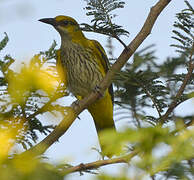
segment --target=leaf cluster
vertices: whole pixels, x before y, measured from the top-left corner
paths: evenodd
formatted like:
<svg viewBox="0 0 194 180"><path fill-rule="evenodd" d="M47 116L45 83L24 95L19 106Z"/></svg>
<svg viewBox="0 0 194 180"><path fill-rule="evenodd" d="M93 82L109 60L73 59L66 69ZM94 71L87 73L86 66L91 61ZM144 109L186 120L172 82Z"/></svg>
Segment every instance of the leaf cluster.
<svg viewBox="0 0 194 180"><path fill-rule="evenodd" d="M146 121L154 125L161 122L160 121L166 112L170 104L176 100L176 106L177 106L193 96L189 96L189 94L192 94L194 87L194 76L192 73L182 94L178 97L176 97L177 93L184 81L185 77L187 73L181 73L184 71L192 67L193 59L193 28L193 10L190 4L186 2L188 8L181 13L177 14L177 19L175 27L180 31L184 31L186 35L182 36L179 36L178 43L181 38L182 45L188 45L183 47L179 51L178 57L168 57L162 64L157 62L157 59L154 54L153 45L147 47L139 51L134 54L132 63L127 63L120 73L118 73L114 81L117 88L115 93L116 99L116 104L119 105L118 112L119 116L121 114L123 115L119 117L122 119L130 118L132 123L136 126L141 127ZM172 121L170 122L176 121L177 117L172 112L164 122ZM178 31L173 30L173 33ZM124 108L128 111L123 111ZM179 48L179 45L175 46Z"/></svg>
<svg viewBox="0 0 194 180"><path fill-rule="evenodd" d="M177 48L176 52L184 53L188 55L189 54L194 51L194 10L192 6L190 5L188 1L185 1L186 5L187 5L187 9L182 10L182 12L181 13L177 13L176 18L177 16L177 21L175 21L174 26L175 29L173 30L174 36L171 37L179 42L179 44L176 44L170 45Z"/></svg>
<svg viewBox="0 0 194 180"><path fill-rule="evenodd" d="M54 180L62 180L64 179L64 175L62 174L57 166L47 162L42 159L38 158L34 158L34 156L33 155L30 155L21 157L20 156L10 157L8 159L0 160L0 168L1 176L0 174L1 180L8 180L6 179L13 180L21 180L34 179L39 180L43 179Z"/></svg>
<svg viewBox="0 0 194 180"><path fill-rule="evenodd" d="M57 77L57 74L55 68L56 60L56 42L54 41L49 50L34 56L30 61L28 65L25 63L18 73L12 70L11 65L16 61L10 55L6 55L3 59L0 60L0 70L2 74L0 78L0 101L1 99L0 108L0 129L8 125L8 124L12 124L12 128L18 131L16 138L15 136L17 142L22 144L25 149L27 149L27 146L32 146L32 143L37 141L38 137L38 132L47 135L55 127L51 124L49 125L40 121L40 116L47 112L51 113L55 116L57 116L64 111L64 107L56 103L55 104L56 100L66 95L63 84ZM8 42L8 37L6 33L4 39L0 42L0 46L1 50L5 47ZM16 124L22 124L22 128L17 128ZM3 122L7 122L7 125Z"/></svg>
<svg viewBox="0 0 194 180"><path fill-rule="evenodd" d="M137 157L133 159L123 172L118 175L115 179L130 179L134 179L133 175L135 174L135 179L144 179L149 174L151 177L154 176L158 177L162 175L163 178L170 179L191 179L194 177L193 160L193 154L194 134L192 130L186 129L184 127L184 123L177 123L177 130L173 131L168 128L162 128L161 126L141 128L139 129L131 129L131 128L117 134L113 131L105 131L101 134L102 142L107 145L105 150L109 153L115 151L114 153L123 153L124 150L128 152L134 151L134 150L139 152ZM100 175L98 179L114 179L112 176L104 175ZM126 143L133 144L132 148L126 148ZM133 173L127 173L129 169L132 169ZM177 131L178 130L182 132L177 134Z"/></svg>
<svg viewBox="0 0 194 180"><path fill-rule="evenodd" d="M119 36L123 35L126 36L130 35L129 34L129 32L123 29L122 26L118 25L117 24L113 22L113 20L116 16L116 14L114 14L111 12L117 9L122 8L123 8L125 3L125 2L118 0L85 0L87 3L87 5L85 9L87 11L86 15L88 16L92 16L91 24L92 22L93 24L91 25L84 23L81 24L81 29L85 31L92 32L96 32L102 34L107 35L111 37L115 38L120 41Z"/></svg>

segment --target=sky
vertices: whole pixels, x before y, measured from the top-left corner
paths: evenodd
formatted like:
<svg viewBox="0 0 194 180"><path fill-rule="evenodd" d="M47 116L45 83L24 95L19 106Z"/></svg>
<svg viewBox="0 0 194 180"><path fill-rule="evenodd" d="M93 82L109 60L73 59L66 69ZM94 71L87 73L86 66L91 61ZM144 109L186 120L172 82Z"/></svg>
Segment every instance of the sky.
<svg viewBox="0 0 194 180"><path fill-rule="evenodd" d="M90 18L86 16L86 12L83 8L87 5L84 0L72 0L70 1L64 0L0 0L0 39L4 38L4 31L8 34L10 40L8 46L0 53L0 59L5 54L9 54L17 60L17 65L13 65L16 69L22 61L27 61L35 54L48 49L54 40L56 40L59 48L60 46L60 38L58 33L50 26L39 22L38 19L45 18L54 17L58 15L65 15L73 17L80 23L90 23ZM60 138L59 142L54 144L46 153L50 161L55 162L64 162L68 161L75 165L81 163L91 162L99 159L98 153L90 149L93 147L98 147L97 135L95 129L91 116L86 110L80 116L81 120L77 119L64 135ZM175 14L185 7L184 0L179 0L177 1L173 0L167 7L158 18L150 35L141 45L139 49L151 44L156 44L156 56L160 57L157 61L161 62L168 56L173 56L176 54L174 50L175 49L169 46L174 42L171 38L172 34L173 23L175 20ZM130 33L130 37L122 37L122 39L127 45L133 39L141 28L151 8L157 1L155 0L148 0L144 1L140 0L133 1L125 0L126 3L125 8L117 10L114 12L118 15L114 20L118 25L122 25ZM88 38L98 40L106 50L106 45L107 37L93 33L84 33ZM90 179L94 175L87 175L81 176L78 172L69 176L67 180L84 180ZM122 52L123 48L116 40L113 41L114 49L114 57L116 57ZM115 124L118 130L127 125L126 122L121 122L119 121ZM118 166L114 165L101 169L106 169L106 171L110 171L111 166L111 174ZM69 106L74 99L70 97L65 99L64 103ZM185 113L191 113L190 108L184 108L184 114ZM178 107L176 111L182 114L183 110L182 107ZM185 106L190 106L192 102L187 102ZM49 117L50 121L54 118L53 117Z"/></svg>

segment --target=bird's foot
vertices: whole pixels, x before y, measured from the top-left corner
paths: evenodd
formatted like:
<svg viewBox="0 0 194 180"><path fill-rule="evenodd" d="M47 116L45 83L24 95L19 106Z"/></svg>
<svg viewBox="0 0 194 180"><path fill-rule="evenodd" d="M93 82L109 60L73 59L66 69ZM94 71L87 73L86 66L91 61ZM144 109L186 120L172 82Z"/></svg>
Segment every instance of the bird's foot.
<svg viewBox="0 0 194 180"><path fill-rule="evenodd" d="M75 109L79 108L80 107L79 100L77 100L73 102L71 106ZM80 120L82 119L78 116L76 117Z"/></svg>

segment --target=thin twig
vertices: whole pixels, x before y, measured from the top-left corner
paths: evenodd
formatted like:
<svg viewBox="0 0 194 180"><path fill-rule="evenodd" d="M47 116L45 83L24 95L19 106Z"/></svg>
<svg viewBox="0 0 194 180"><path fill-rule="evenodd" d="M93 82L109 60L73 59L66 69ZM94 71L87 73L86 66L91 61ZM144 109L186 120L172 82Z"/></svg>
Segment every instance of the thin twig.
<svg viewBox="0 0 194 180"><path fill-rule="evenodd" d="M138 154L138 152L136 151L134 151L129 154L125 156L117 158L109 159L105 160L101 160L90 163L82 164L84 163L79 164L79 165L68 168L63 171L64 176L66 174L67 174L75 172L82 172L87 171L92 169L96 169L102 166L113 164L122 163L128 163L134 156Z"/></svg>
<svg viewBox="0 0 194 180"><path fill-rule="evenodd" d="M112 33L111 33L113 38L117 39L124 47L126 49L128 49L127 45L119 38L117 34L116 35L113 29L115 28L113 28L113 24L109 15L108 13L107 16L108 22L112 29ZM100 3L102 10L103 8L104 13L106 10L104 8L104 7L101 2L101 1L98 2Z"/></svg>
<svg viewBox="0 0 194 180"><path fill-rule="evenodd" d="M174 99L174 100L169 106L165 114L161 117L161 122L159 122L163 124L167 119L172 112L175 108L176 107L180 104L179 103L178 101L181 96L183 93L188 82L190 81L193 74L194 67L194 63L192 58L193 54L193 52L191 52L191 54L189 58L190 59L188 65L188 73L186 74L182 84L177 93Z"/></svg>
<svg viewBox="0 0 194 180"><path fill-rule="evenodd" d="M136 80L141 86L146 94L151 100L153 103L153 104L155 107L157 111L160 118L162 117L161 113L160 112L160 108L157 104L154 98L149 92L147 88L139 81L138 80L137 78Z"/></svg>
<svg viewBox="0 0 194 180"><path fill-rule="evenodd" d="M133 98L131 102L131 106L132 116L133 118L136 122L136 126L139 128L141 128L141 124L139 119L138 116L136 109L136 103L134 99Z"/></svg>

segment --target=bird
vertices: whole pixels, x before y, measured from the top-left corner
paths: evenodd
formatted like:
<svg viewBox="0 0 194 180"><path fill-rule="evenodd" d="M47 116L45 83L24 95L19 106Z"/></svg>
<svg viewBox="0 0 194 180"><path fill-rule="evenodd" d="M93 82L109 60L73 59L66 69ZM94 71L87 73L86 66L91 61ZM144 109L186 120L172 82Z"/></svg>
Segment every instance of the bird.
<svg viewBox="0 0 194 180"><path fill-rule="evenodd" d="M59 34L61 38L61 44L60 48L57 52L57 61L56 65L59 74L63 80L64 83L69 90L79 101L88 95L97 88L107 73L110 67L109 61L105 52L105 51L99 42L95 40L91 40L85 37L85 36L76 20L71 17L67 16L60 15L53 18L47 18L39 19L39 21L53 26ZM103 95L95 102L87 107L87 108L91 115L92 115L97 132L98 135L102 130L111 129L115 130L115 126L113 118L113 106L114 102L113 85L111 84L107 89ZM101 145L102 155L104 148L99 137L98 136L100 147ZM109 156L108 153L104 155Z"/></svg>

